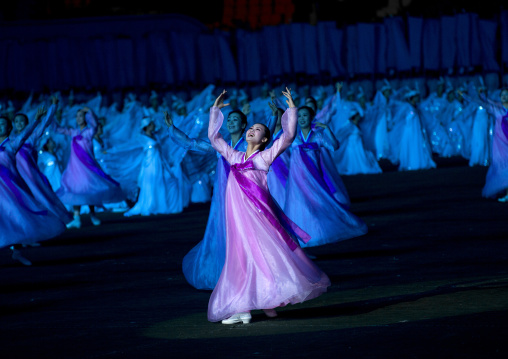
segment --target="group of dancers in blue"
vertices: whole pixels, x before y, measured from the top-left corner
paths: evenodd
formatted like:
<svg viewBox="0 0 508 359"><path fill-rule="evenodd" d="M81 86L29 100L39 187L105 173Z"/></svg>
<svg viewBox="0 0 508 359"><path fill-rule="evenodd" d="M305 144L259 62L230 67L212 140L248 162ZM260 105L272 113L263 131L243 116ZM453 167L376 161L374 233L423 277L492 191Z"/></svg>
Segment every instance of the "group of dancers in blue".
<svg viewBox="0 0 508 359"><path fill-rule="evenodd" d="M422 101L418 88L400 88L395 91L387 80L369 104L361 88L343 94L343 83L337 83L333 88L317 87L314 96L299 96L288 88L278 94L264 86L261 96L250 101L244 91L228 92L229 106L224 105L225 92L215 99L213 84L187 102L173 96L169 105L152 92L149 106L144 106L132 93L127 96L120 111L118 104L103 107L101 94L77 105L71 95L63 107L58 95L36 102L30 97L19 112L11 109L0 116L0 207L6 215L0 218L0 247L10 247L13 258L28 266L32 263L20 253L20 249L57 236L67 228L81 228L81 214L88 212L93 226L102 224L96 213L103 211L121 211L126 216L180 213L191 203L211 201L210 212L204 236L183 259L182 267L186 280L197 289L214 290L209 308L209 319L227 324L250 321L250 310L263 308L268 316L275 316L274 307L310 299L325 291L330 281L312 262L302 248L323 245L364 235L368 230L366 223L350 211L350 199L340 175L373 174L382 172L378 161L385 159L397 165L399 170L422 170L436 167L433 156L461 156L469 159L471 165L490 165L482 195L508 202L508 89L500 89L487 96L485 87L471 83L456 90L440 78L436 91ZM262 276L270 289L262 289L254 276ZM289 292L281 291L280 282L293 283ZM277 233L268 243L263 240L272 233ZM243 259L231 259L240 253ZM276 301L265 300L270 294ZM257 263L251 269L246 263Z"/></svg>

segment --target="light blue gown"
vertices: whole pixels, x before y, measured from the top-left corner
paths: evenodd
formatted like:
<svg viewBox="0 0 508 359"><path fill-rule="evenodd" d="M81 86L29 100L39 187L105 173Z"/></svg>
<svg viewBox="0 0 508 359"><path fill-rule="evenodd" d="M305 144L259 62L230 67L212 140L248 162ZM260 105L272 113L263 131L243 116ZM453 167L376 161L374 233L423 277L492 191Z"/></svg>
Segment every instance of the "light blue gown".
<svg viewBox="0 0 508 359"><path fill-rule="evenodd" d="M350 203L345 187L339 175L335 169L327 151L333 151L337 149L338 143L331 133L326 133L320 129L316 129L309 132L306 139L300 131L291 147L291 155L284 213L301 228L312 237L308 243L299 243L303 247L318 246L356 237L367 233L367 225L359 218L348 210Z"/></svg>
<svg viewBox="0 0 508 359"><path fill-rule="evenodd" d="M225 191L229 169L229 164L221 156L217 154L218 161L217 161L214 186L209 215L204 237L183 259L182 267L185 278L191 285L197 289L213 290L220 276L225 260L226 249L225 216L224 210L225 196ZM209 142L198 139L191 139L182 132L173 126L169 129L171 138L183 147L191 151L195 151L203 153L216 153ZM245 151L247 147L247 143L243 137L236 144L234 148L240 151Z"/></svg>

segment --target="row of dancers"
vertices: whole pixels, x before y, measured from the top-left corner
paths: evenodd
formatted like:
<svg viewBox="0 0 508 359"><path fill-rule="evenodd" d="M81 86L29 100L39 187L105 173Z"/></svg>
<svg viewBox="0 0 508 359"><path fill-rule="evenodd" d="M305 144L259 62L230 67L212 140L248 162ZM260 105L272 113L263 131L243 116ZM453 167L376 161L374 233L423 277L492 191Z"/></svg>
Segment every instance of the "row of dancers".
<svg viewBox="0 0 508 359"><path fill-rule="evenodd" d="M104 172L93 151L93 139L100 143L101 139L96 136L101 125L89 108L80 109L75 117L78 130L54 126L53 133L71 136L70 156L55 197L48 191L37 191L35 186L45 182L45 189L50 188L49 182L44 180L33 161L34 142L49 127L56 110L56 98L48 111L37 109L34 122L29 123L27 115L19 114L14 118L15 129L11 135L7 117L0 119L0 130L3 187L8 211L25 223L25 237L2 246L10 245L15 259L21 258L16 247L22 244L32 244L60 233L65 223L69 223L57 200L74 207L74 223L82 205L90 205L92 223L100 224L92 207L112 203L120 203L128 196L122 185ZM307 238L298 242L299 246L320 245L365 234L367 230L365 223L348 211L349 199L328 151L338 150L339 144L332 128L336 122L330 122L332 111L316 113L312 105L294 110L300 129L297 137L288 144L292 149L288 158L283 158L281 150L271 157L261 156L265 165L272 166L263 185L269 187L275 199L267 205L258 201L264 197L260 191L257 196L248 196L256 205L258 210L268 206L276 214L275 218L265 214L273 226L289 233L291 238ZM216 180L214 187L215 209L213 199L207 231L211 228L219 228L225 234L207 236L185 257L183 265L187 280L199 289L199 274L211 274L210 266L219 268L205 289L215 289L227 260L228 220L240 224L244 218L239 210L228 211L228 188L232 172L237 181L255 191L258 190L236 175L246 169L231 168L230 156L215 147L208 129L209 143L199 137L203 122L203 108L191 124L191 133L199 134L196 138L189 137L176 126L176 121L166 112L163 117L169 129L169 137L186 150L173 156L167 165L154 135L157 121L144 117L141 122L142 136L147 137L142 147L151 155L144 158L159 158L161 166L142 171L162 177L165 182L177 178L176 174L180 171L182 180L173 183L177 188L173 195L184 192L179 185L191 188L192 184L186 177L178 157L186 157L186 151L195 151L210 155L217 151L222 155L217 161ZM500 153L506 140L505 126L508 90L501 90L502 103L498 104L481 97L476 98L460 93L471 102L480 103L489 111L497 114L493 153ZM242 111L233 110L228 113L227 130L231 139L230 149L239 150L242 140L246 151L255 134L242 135L249 121ZM263 123L256 122L258 131L262 131L268 142L274 132L271 148L277 143L285 142L283 112L273 100L271 117ZM30 229L22 215L27 213L54 224L52 233L48 231L34 240L30 236ZM37 176L22 175L23 161L31 157L32 163L30 168ZM340 104L340 83L333 100L328 104L331 109ZM495 168L494 178L503 167L494 166L495 156L490 171ZM151 203L156 196L153 192L144 198ZM206 263L207 258L212 256L215 263ZM142 196L142 188L138 188L138 201ZM112 153L125 155L124 149ZM319 115L323 122L312 121ZM188 199L180 199L183 207ZM221 178L225 185L221 193ZM277 192L277 186L287 189ZM186 123L180 122L179 127L185 127ZM266 306L253 309L271 309ZM153 186L153 176L148 182ZM496 141L503 134L504 140ZM42 180L26 180L32 177ZM408 99L415 98L413 93Z"/></svg>

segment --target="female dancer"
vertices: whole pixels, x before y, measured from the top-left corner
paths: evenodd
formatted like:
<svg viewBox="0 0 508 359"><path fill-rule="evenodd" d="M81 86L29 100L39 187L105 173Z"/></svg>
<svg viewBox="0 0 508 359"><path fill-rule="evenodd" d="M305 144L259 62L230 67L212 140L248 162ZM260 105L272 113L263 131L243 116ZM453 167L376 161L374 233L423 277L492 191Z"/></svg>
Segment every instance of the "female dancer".
<svg viewBox="0 0 508 359"><path fill-rule="evenodd" d="M72 142L70 158L66 168L61 176L61 186L57 192L57 194L65 205L74 205L74 220L67 225L68 228L81 228L80 209L81 205L90 205L90 219L94 225L100 225L100 221L95 215L95 210L93 206L98 206L107 203L113 203L120 202L124 199L124 195L120 187L119 183L115 181L105 173L95 159L93 152L93 144L92 140L97 128L97 121L95 116L89 108L85 107L77 112L76 118L76 122L79 128L76 129L57 127L56 132L65 134L72 137Z"/></svg>
<svg viewBox="0 0 508 359"><path fill-rule="evenodd" d="M45 115L44 119L30 135L16 154L16 166L20 175L28 186L34 198L47 209L60 218L63 223L71 223L72 217L62 203L55 193L46 177L40 171L37 164L37 143L47 127L49 126L56 109L57 98L52 97L52 105L46 114L40 110L36 113L36 121ZM14 116L14 126L16 128L12 131L10 136L11 140L21 135L28 124L28 119L26 115L19 113Z"/></svg>
<svg viewBox="0 0 508 359"><path fill-rule="evenodd" d="M285 213L299 226L313 238L307 243L301 243L302 247L323 245L359 236L367 233L367 226L361 219L348 211L349 203L349 198L339 175L331 162L327 150L335 151L339 145L329 127L320 123L315 124L316 128L311 130L311 125L314 115L313 110L305 106L298 109L298 120L301 130L293 143L292 148L285 207Z"/></svg>
<svg viewBox="0 0 508 359"><path fill-rule="evenodd" d="M290 108L282 118L283 133L270 149L264 150L270 139L269 129L264 124L255 124L248 130L246 138L248 144L246 153L235 150L225 142L219 132L223 119L220 109L228 105L223 103L226 91L219 96L210 111L209 136L212 146L231 164L231 173L228 179L226 191L225 207L227 242L225 264L218 282L210 298L208 309L208 319L213 322L222 320L222 324L249 323L251 319L250 310L263 309L268 316L277 316L273 308L305 301L316 297L323 293L330 284L328 277L308 259L296 242L296 238L300 237L304 242L309 240L309 236L289 220L275 203L269 192L267 184L267 173L270 165L294 140L296 132L296 108L291 97L291 93L288 89L284 94Z"/></svg>
<svg viewBox="0 0 508 359"><path fill-rule="evenodd" d="M137 185L139 189L139 193L137 201L133 208L126 212L124 216L140 215L163 214L169 214L182 212L186 204L182 199L181 193L185 192L185 188L180 188L178 179L174 175L173 170L168 162L162 155L161 146L155 134L156 125L150 118L146 117L141 120L142 134L137 136L137 140L142 146L143 150L141 154L142 160L138 172Z"/></svg>
<svg viewBox="0 0 508 359"><path fill-rule="evenodd" d="M394 117L394 125L389 134L392 159L390 158L393 163L399 164L399 171L406 170L418 170L435 168L436 164L433 160L430 142L427 136L427 133L422 123L422 113L418 106L420 99L420 92L417 90L410 90L405 94L406 102L401 105L397 113Z"/></svg>
<svg viewBox="0 0 508 359"><path fill-rule="evenodd" d="M19 261L25 265L31 265L30 261L22 256L18 249L23 245L29 245L55 237L65 230L65 224L51 212L48 211L32 197L29 189L19 174L16 168L16 154L39 123L39 117L25 128L23 132L12 140L8 137L12 129L11 122L5 117L0 117L0 212L4 215L0 216L0 248L10 246L12 253L12 258Z"/></svg>
<svg viewBox="0 0 508 359"><path fill-rule="evenodd" d="M508 202L508 111L508 88L502 88L500 94L500 102L496 102L488 99L483 95L478 98L470 98L461 93L466 99L478 102L484 106L491 115L495 118L494 133L492 145L492 154L491 163L486 176L486 182L482 192L483 197L491 198L495 198L501 195L498 201L503 202Z"/></svg>

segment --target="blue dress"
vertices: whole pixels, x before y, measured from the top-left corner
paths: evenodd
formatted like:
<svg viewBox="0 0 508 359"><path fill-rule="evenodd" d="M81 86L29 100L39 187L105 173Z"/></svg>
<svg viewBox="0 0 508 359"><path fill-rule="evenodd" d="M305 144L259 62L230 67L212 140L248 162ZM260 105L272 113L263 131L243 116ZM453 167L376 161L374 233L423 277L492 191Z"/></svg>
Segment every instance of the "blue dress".
<svg viewBox="0 0 508 359"><path fill-rule="evenodd" d="M182 265L183 272L186 279L191 285L197 289L213 290L218 281L225 262L226 246L226 233L224 208L225 198L225 192L229 170L229 164L221 156L217 154L218 159L216 169L216 174L208 221L203 239L184 257ZM211 144L203 140L197 140L189 138L182 132L173 126L170 129L170 135L177 143L191 151L196 151L204 153L216 153ZM235 144L234 148L240 151L245 151L247 147L247 143L243 137Z"/></svg>
<svg viewBox="0 0 508 359"><path fill-rule="evenodd" d="M45 240L50 239L62 233L66 229L65 225L56 215L49 211L32 196L30 190L25 183L17 171L15 158L18 151L37 125L37 121L27 126L23 132L13 140L6 138L0 145L0 210L2 214L0 217L0 248L6 247L15 244L30 244Z"/></svg>
<svg viewBox="0 0 508 359"><path fill-rule="evenodd" d="M311 236L310 242L299 244L303 247L318 246L356 237L367 233L367 226L362 220L349 211L349 198L345 188L327 153L327 149L334 151L337 147L336 140L332 139L331 135L316 129L309 132L306 138L300 133L292 144L288 181L286 189L286 200L284 211L290 219Z"/></svg>

